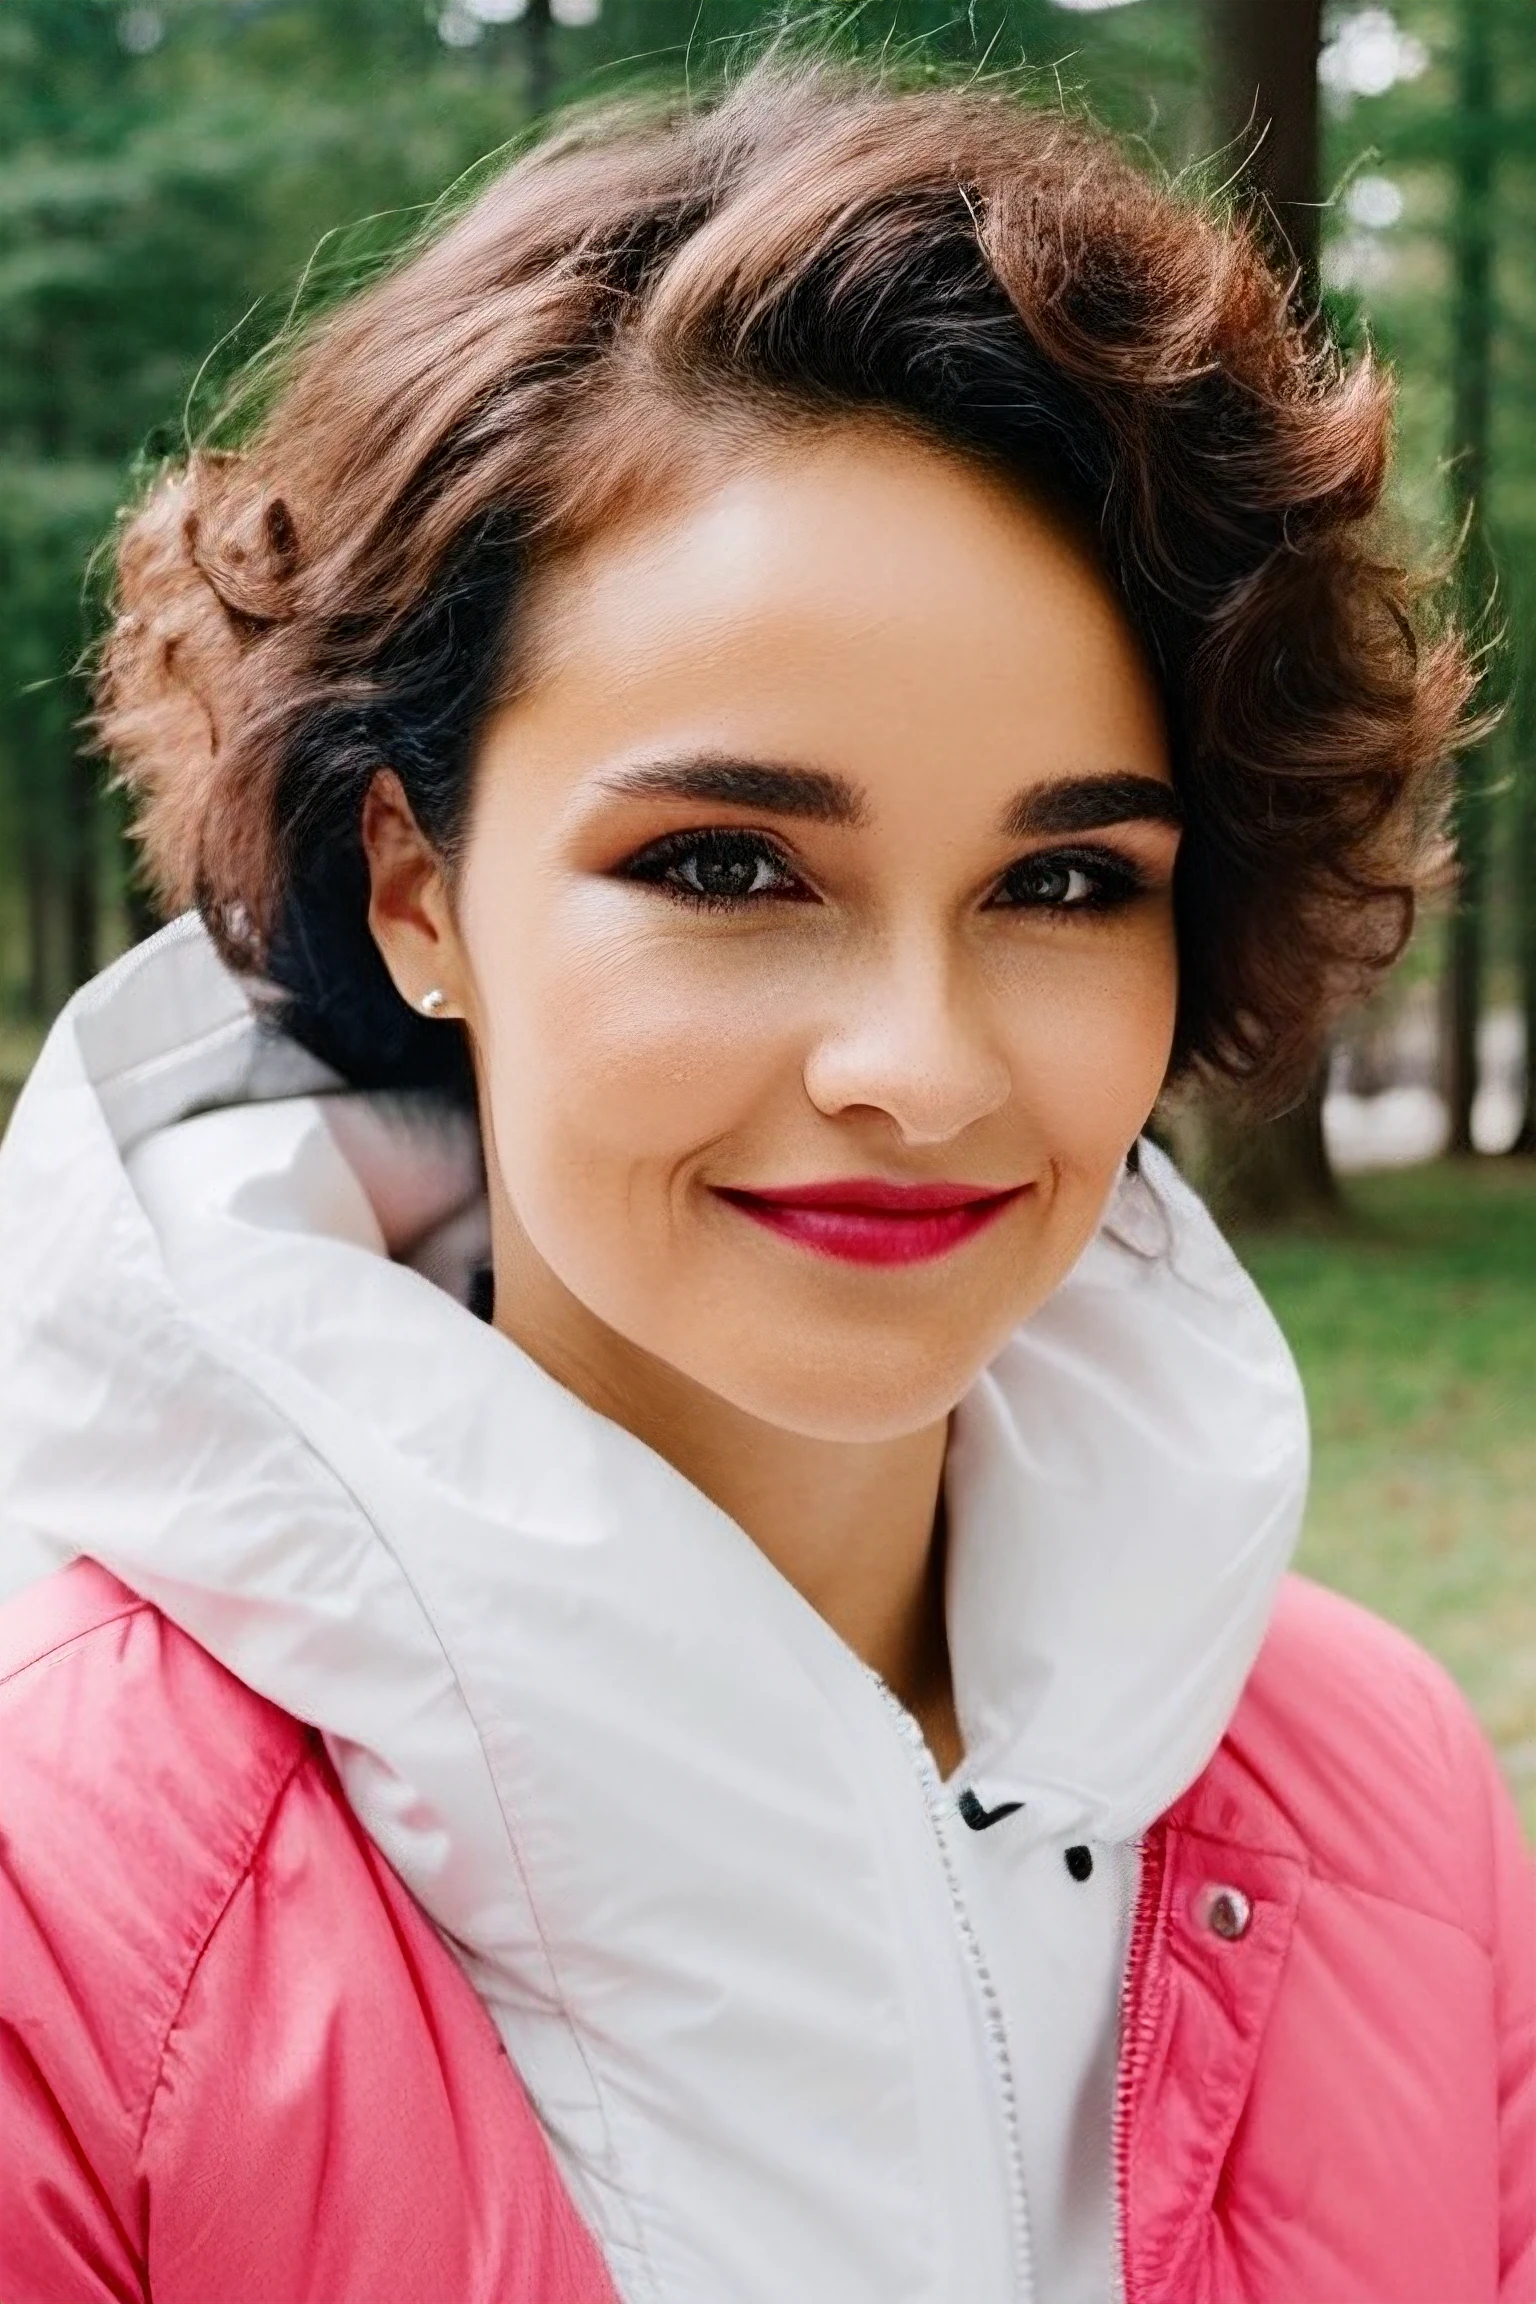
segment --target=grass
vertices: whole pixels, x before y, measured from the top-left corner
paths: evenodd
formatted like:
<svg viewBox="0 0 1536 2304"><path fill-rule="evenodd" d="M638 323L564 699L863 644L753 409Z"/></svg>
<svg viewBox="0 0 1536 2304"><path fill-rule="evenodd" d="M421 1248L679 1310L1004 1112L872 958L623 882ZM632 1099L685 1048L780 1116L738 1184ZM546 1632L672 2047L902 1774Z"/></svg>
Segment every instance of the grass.
<svg viewBox="0 0 1536 2304"><path fill-rule="evenodd" d="M1306 1384L1314 1426L1314 1486L1298 1565L1399 1624L1446 1664L1471 1700L1505 1765L1531 1837L1536 1841L1536 1163L1484 1160L1432 1165L1354 1180L1349 1187L1351 1225L1342 1234L1249 1236L1240 1248L1292 1343Z"/></svg>

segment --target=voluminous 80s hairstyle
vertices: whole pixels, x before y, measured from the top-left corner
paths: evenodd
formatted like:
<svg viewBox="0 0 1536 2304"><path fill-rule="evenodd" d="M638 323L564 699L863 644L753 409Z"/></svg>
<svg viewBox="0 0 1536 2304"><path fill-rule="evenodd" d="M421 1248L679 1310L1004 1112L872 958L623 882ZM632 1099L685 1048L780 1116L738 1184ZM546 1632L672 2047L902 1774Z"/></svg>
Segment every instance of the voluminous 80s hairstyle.
<svg viewBox="0 0 1536 2304"><path fill-rule="evenodd" d="M1390 384L1367 356L1349 363L1291 311L1286 288L1241 220L1157 182L1096 132L993 88L891 87L848 67L766 61L709 102L625 109L576 123L515 162L430 244L313 329L246 448L194 454L156 484L120 535L117 621L103 655L97 711L163 896L198 906L230 962L282 988L288 1029L360 1085L467 1085L460 1033L416 1017L394 992L369 934L359 809L376 770L397 772L421 827L451 866L465 831L477 730L516 682L519 606L540 569L689 468L702 439L883 416L1055 498L1088 534L1160 681L1188 826L1175 889L1182 980L1173 1070L1225 1076L1258 1105L1282 1104L1305 1080L1332 1012L1398 956L1437 840L1442 768L1462 729L1473 682L1462 641L1375 537L1390 440Z"/></svg>

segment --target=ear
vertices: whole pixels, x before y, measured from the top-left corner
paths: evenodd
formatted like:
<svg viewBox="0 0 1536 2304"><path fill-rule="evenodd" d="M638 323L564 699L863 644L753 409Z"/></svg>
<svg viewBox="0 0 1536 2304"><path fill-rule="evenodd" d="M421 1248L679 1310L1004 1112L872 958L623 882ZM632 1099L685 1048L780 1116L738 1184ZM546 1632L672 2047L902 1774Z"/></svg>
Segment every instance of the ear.
<svg viewBox="0 0 1536 2304"><path fill-rule="evenodd" d="M418 825L398 776L386 769L374 775L363 804L360 830L370 877L369 928L401 997L419 1012L426 996L439 992L443 997L426 1011L437 1017L464 1016L467 977L441 859Z"/></svg>

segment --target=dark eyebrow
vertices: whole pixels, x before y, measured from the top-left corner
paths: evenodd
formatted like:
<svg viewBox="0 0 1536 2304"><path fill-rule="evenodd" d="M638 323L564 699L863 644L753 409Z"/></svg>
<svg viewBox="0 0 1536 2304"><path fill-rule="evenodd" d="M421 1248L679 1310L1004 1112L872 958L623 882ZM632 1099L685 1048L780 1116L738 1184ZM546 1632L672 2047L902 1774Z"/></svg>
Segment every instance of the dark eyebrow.
<svg viewBox="0 0 1536 2304"><path fill-rule="evenodd" d="M1170 784L1142 775L1127 774L1076 778L1037 785L1019 794L1005 813L1003 828L1007 836L1020 837L1044 834L1074 834L1129 821L1154 821L1178 827L1183 823L1183 809Z"/></svg>
<svg viewBox="0 0 1536 2304"><path fill-rule="evenodd" d="M639 765L603 779L603 789L616 795L664 798L736 806L833 825L855 827L867 821L867 806L859 789L842 777L823 770L705 755Z"/></svg>

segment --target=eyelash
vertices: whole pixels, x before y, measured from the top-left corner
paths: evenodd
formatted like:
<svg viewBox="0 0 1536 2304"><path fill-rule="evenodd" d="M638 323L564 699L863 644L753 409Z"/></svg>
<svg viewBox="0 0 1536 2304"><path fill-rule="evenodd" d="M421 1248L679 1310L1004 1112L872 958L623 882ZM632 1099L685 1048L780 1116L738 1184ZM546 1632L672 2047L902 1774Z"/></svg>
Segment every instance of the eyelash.
<svg viewBox="0 0 1536 2304"><path fill-rule="evenodd" d="M622 867L622 877L657 887L674 900L701 910L733 911L768 900L804 901L809 899L781 851L761 834L727 828L671 833L646 847ZM726 895L690 888L668 878L669 874L700 854L731 862L767 863L794 885Z"/></svg>
<svg viewBox="0 0 1536 2304"><path fill-rule="evenodd" d="M656 888L676 902L705 911L737 911L771 901L813 901L777 845L760 833L729 828L673 833L647 846L621 868L622 877ZM1121 853L1101 848L1075 847L1039 852L1019 859L998 879L997 889L1030 872L1082 873L1092 881L1091 892L1071 903L1031 901L999 904L994 893L986 908L1025 911L1058 918L1112 912L1145 892L1147 882L1141 870ZM791 884L725 894L692 888L669 877L691 859L712 854L717 861L768 866Z"/></svg>
<svg viewBox="0 0 1536 2304"><path fill-rule="evenodd" d="M1003 875L998 887L1030 871L1081 872L1091 881L1090 893L1072 903L1026 903L1002 908L1035 911L1046 915L1105 914L1124 906L1146 891L1148 880L1137 865L1121 853L1091 846L1039 852L1020 859Z"/></svg>

